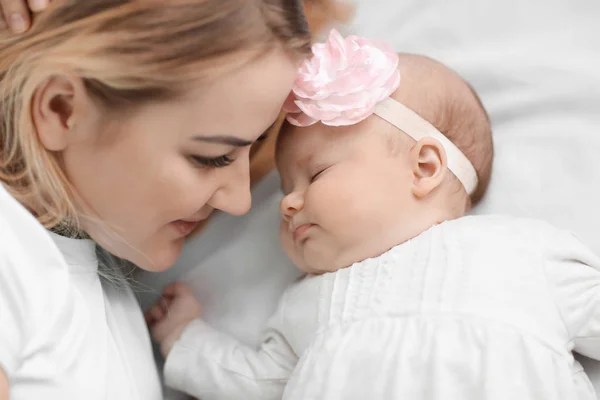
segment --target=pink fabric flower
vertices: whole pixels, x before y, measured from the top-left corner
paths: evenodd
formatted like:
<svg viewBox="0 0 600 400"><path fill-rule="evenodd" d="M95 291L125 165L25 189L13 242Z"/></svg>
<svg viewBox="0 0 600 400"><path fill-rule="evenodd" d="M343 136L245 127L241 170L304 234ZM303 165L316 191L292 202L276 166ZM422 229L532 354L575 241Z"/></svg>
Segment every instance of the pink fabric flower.
<svg viewBox="0 0 600 400"><path fill-rule="evenodd" d="M332 30L326 43L313 44L313 57L305 61L301 67L292 90L282 109L288 113L287 120L292 124L298 126L308 126L320 121L325 125L336 126L353 125L369 117L374 111L375 105L391 95L400 85L400 75L398 69L398 55L388 44L368 40L362 37L352 36L344 39L336 30Z"/></svg>

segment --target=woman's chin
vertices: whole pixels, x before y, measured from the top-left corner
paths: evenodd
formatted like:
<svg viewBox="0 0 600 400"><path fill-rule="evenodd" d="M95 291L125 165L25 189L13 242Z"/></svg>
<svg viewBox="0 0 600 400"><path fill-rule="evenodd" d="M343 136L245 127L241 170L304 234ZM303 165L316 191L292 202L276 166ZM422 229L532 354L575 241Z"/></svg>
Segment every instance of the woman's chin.
<svg viewBox="0 0 600 400"><path fill-rule="evenodd" d="M172 241L166 242L149 249L145 253L146 257L137 256L132 262L142 269L151 272L161 272L167 270L175 264L182 250L185 240L183 237Z"/></svg>

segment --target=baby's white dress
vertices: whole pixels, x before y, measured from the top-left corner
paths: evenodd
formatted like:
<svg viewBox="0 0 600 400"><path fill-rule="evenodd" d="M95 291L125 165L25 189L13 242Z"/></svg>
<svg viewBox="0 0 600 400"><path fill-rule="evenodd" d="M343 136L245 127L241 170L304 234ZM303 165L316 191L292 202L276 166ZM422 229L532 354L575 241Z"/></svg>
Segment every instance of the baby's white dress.
<svg viewBox="0 0 600 400"><path fill-rule="evenodd" d="M497 400L596 400L594 390L580 365L574 359L572 350L600 360L600 260L568 232L560 231L543 222L503 217L466 217L436 226L376 258L366 260L334 273L306 277L290 287L283 295L277 311L270 321L259 349L251 349L197 320L189 325L166 359L165 376L168 385L203 399L310 399Z"/></svg>

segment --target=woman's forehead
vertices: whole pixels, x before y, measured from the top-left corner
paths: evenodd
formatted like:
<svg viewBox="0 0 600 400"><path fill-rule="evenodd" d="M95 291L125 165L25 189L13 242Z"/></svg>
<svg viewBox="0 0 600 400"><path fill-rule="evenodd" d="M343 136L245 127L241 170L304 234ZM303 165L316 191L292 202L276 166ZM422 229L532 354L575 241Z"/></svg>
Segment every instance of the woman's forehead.
<svg viewBox="0 0 600 400"><path fill-rule="evenodd" d="M208 124L229 130L238 128L245 131L262 132L268 128L277 118L282 104L290 90L296 75L296 66L289 56L282 51L277 50L255 59L235 70L217 77L209 84L198 88L197 96L201 98L201 104L198 111L202 113L204 118L209 119Z"/></svg>

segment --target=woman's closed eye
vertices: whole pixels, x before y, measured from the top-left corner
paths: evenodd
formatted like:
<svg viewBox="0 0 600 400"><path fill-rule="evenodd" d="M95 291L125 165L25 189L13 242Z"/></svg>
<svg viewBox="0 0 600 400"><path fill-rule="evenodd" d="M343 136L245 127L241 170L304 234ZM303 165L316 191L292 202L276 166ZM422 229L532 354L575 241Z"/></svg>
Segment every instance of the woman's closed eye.
<svg viewBox="0 0 600 400"><path fill-rule="evenodd" d="M226 154L222 156L212 158L210 157L195 156L191 156L192 161L198 166L204 168L221 168L229 166L234 160Z"/></svg>

